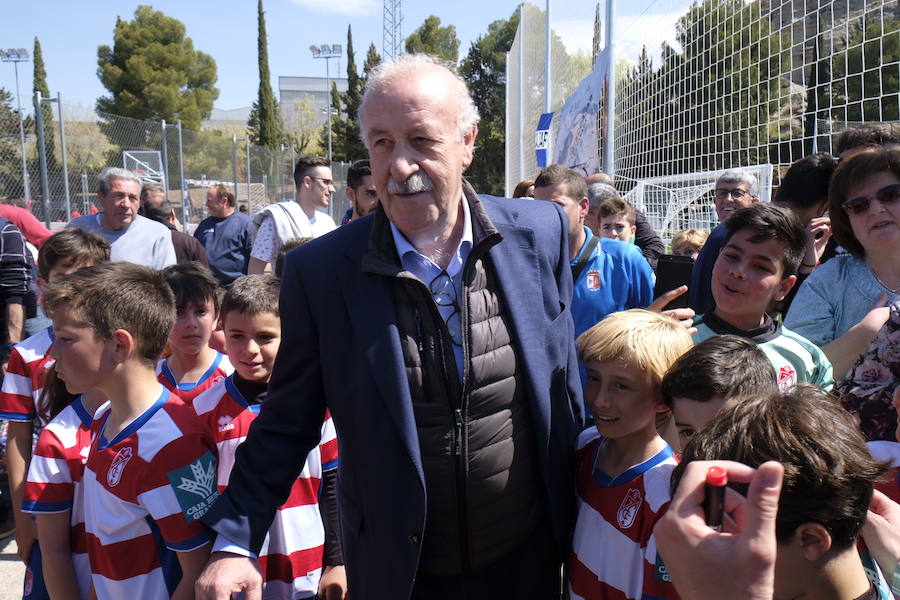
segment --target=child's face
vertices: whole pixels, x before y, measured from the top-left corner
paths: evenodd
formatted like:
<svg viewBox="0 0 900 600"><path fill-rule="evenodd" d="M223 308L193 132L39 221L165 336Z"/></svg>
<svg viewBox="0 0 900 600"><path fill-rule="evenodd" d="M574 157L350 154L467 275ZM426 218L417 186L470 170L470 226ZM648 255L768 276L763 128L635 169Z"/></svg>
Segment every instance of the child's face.
<svg viewBox="0 0 900 600"><path fill-rule="evenodd" d="M591 361L587 363L587 383L586 396L591 414L598 430L604 436L611 439L623 438L636 433L648 434L656 432L656 414L666 410L658 386L652 385L643 371L621 358L602 361Z"/></svg>
<svg viewBox="0 0 900 600"><path fill-rule="evenodd" d="M681 445L683 449L694 434L704 428L706 424L712 420L720 410L726 406L726 400L720 396L715 396L707 401L698 401L686 398L676 397L672 399L672 410Z"/></svg>
<svg viewBox="0 0 900 600"><path fill-rule="evenodd" d="M174 353L186 355L196 355L208 346L211 334L215 326L216 316L212 300L207 298L203 303L198 305L190 302L185 306L177 310L175 325L169 337L169 343Z"/></svg>
<svg viewBox="0 0 900 600"><path fill-rule="evenodd" d="M612 215L600 218L600 237L605 238L613 239L629 243L634 236L636 230L636 226L630 223L621 215Z"/></svg>
<svg viewBox="0 0 900 600"><path fill-rule="evenodd" d="M231 311L224 315L225 346L228 357L240 377L248 381L268 382L280 344L281 327L279 315L268 312L250 315L236 311Z"/></svg>
<svg viewBox="0 0 900 600"><path fill-rule="evenodd" d="M783 264L784 250L782 242L772 239L756 243L749 240L755 235L749 230L739 230L733 234L715 262L712 274L712 292L715 302L716 315L740 329L748 330L760 326L763 316L772 300L780 301L787 295L796 280L795 276L783 278L784 268Z"/></svg>
<svg viewBox="0 0 900 600"><path fill-rule="evenodd" d="M60 378L65 382L67 390L73 394L83 393L97 386L115 366L111 353L115 344L115 340L103 340L96 336L94 329L75 318L71 311L65 308L61 308L55 311L52 319L54 332L56 339L51 348L51 354L55 361L55 368Z"/></svg>

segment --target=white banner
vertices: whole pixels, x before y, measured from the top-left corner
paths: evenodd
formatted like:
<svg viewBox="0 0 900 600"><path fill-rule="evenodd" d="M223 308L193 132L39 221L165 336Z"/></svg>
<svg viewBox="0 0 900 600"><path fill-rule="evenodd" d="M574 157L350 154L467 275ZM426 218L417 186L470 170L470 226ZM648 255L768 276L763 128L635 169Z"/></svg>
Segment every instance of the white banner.
<svg viewBox="0 0 900 600"><path fill-rule="evenodd" d="M593 72L583 79L576 90L566 101L559 114L555 152L555 163L567 166L586 175L596 173L599 169L598 142L598 125L601 95L607 72L607 54L604 50L598 55Z"/></svg>

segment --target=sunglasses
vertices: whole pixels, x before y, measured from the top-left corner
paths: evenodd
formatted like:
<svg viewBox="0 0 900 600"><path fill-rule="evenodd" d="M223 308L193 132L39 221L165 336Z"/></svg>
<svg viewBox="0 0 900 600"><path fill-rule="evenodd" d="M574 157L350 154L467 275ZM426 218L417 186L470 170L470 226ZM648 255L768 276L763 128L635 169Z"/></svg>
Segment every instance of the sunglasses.
<svg viewBox="0 0 900 600"><path fill-rule="evenodd" d="M873 199L877 199L882 206L887 206L892 205L900 199L900 183L895 183L884 187L878 190L873 197L862 196L846 200L842 203L842 207L848 215L860 215L868 210Z"/></svg>

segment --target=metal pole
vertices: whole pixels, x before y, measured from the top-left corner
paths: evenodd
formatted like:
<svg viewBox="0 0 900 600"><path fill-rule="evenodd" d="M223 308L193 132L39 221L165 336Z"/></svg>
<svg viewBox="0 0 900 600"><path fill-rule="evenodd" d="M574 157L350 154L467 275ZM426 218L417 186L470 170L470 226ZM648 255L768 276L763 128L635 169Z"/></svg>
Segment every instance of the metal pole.
<svg viewBox="0 0 900 600"><path fill-rule="evenodd" d="M552 62L551 57L552 40L551 31L551 0L546 0L546 32L545 85L544 112L549 114L551 105L551 90L552 86L551 79L551 66Z"/></svg>
<svg viewBox="0 0 900 600"><path fill-rule="evenodd" d="M63 172L65 200L65 221L69 220L71 213L71 204L67 164L67 152L63 114L62 110L61 93L57 92L57 102L60 127L61 148Z"/></svg>
<svg viewBox="0 0 900 600"><path fill-rule="evenodd" d="M523 180L528 178L525 173L525 126L524 89L524 69L525 33L524 10L525 2L520 5L520 15L519 28L520 34L518 56L518 109L519 131L519 180Z"/></svg>
<svg viewBox="0 0 900 600"><path fill-rule="evenodd" d="M327 150L328 154L327 155L329 162L332 162L332 136L331 113L332 108L331 103L330 67L330 57L326 57L326 74L327 102L326 106L327 110L327 118L328 128L327 143L328 147Z"/></svg>
<svg viewBox="0 0 900 600"><path fill-rule="evenodd" d="M233 192L235 196L235 205L238 206L238 189L237 178L238 180L237 171L237 140L236 136L232 136L233 148Z"/></svg>
<svg viewBox="0 0 900 600"><path fill-rule="evenodd" d="M160 121L161 127L162 144L161 149L162 149L163 177L163 186L165 190L166 200L168 203L168 193L169 189L168 182L169 181L168 174L168 153L167 146L166 123L164 119Z"/></svg>
<svg viewBox="0 0 900 600"><path fill-rule="evenodd" d="M42 192L42 204L44 215L44 221L45 225L49 230L50 224L50 195L47 169L46 152L43 125L43 118L41 108L41 93L38 91L34 91L34 102L36 125L36 129L38 141L40 172L40 177Z"/></svg>
<svg viewBox="0 0 900 600"><path fill-rule="evenodd" d="M13 62L15 71L17 100L18 110L21 151L23 178L23 186L26 203L30 205L31 200L30 183L30 179L27 166L23 117L19 87L18 72L17 66L18 62Z"/></svg>
<svg viewBox="0 0 900 600"><path fill-rule="evenodd" d="M614 148L615 136L615 95L616 97L614 28L615 14L615 0L607 0L607 26L606 37L607 63L606 108L606 135L604 147L603 170L609 177L614 177L614 166L615 152Z"/></svg>
<svg viewBox="0 0 900 600"><path fill-rule="evenodd" d="M278 197L278 201L282 201L284 198L285 189L284 172L284 146L282 143L280 146L279 163L279 175L280 185Z"/></svg>
<svg viewBox="0 0 900 600"><path fill-rule="evenodd" d="M86 173L82 173L81 178L82 195L83 205L83 214L85 215L89 214L89 193L88 176Z"/></svg>
<svg viewBox="0 0 900 600"><path fill-rule="evenodd" d="M180 118L176 125L178 136L179 160L179 173L181 185L180 186L182 194L182 220L183 228L186 233L190 215L189 205L190 200L184 176L184 163L183 150L182 127Z"/></svg>
<svg viewBox="0 0 900 600"><path fill-rule="evenodd" d="M249 215L252 198L250 182L251 184L251 163L250 146L251 144L249 136L245 138L246 142L246 156L247 178L247 203L248 213Z"/></svg>
<svg viewBox="0 0 900 600"><path fill-rule="evenodd" d="M262 176L262 181L264 189L264 194L267 200L268 198L268 175L264 173Z"/></svg>

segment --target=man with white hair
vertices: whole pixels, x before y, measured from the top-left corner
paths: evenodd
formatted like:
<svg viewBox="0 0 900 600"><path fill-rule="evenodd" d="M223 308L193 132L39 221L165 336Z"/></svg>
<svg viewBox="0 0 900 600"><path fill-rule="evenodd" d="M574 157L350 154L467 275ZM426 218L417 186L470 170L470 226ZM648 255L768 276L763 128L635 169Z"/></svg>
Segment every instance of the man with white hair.
<svg viewBox="0 0 900 600"><path fill-rule="evenodd" d="M473 158L479 116L462 80L432 57L405 54L371 73L360 109L362 137L370 155L371 170L380 201L373 218L360 219L287 254L281 298L283 349L277 358L267 398L231 472L227 489L203 520L219 534L212 557L196 588L200 599L227 599L234 590L258 595L259 575L248 555L258 552L275 509L284 499L309 450L318 443L325 410L330 411L339 434L340 458L338 495L343 553L352 596L368 599L440 598L491 598L544 599L559 596L561 564L569 548L574 514L572 449L581 419L581 399L570 305L572 287L564 213L556 204L478 196L462 177Z"/></svg>
<svg viewBox="0 0 900 600"><path fill-rule="evenodd" d="M700 251L693 267L689 295L689 306L698 314L705 314L714 304L711 287L712 270L727 236L727 230L724 224L735 211L749 206L759 200L759 186L757 178L750 172L734 169L725 171L717 179L714 191L714 205L719 223L710 234Z"/></svg>
<svg viewBox="0 0 900 600"><path fill-rule="evenodd" d="M100 213L82 216L71 220L67 226L97 233L111 243L111 261L125 261L160 269L176 263L176 257L169 230L163 225L138 214L141 190L141 180L131 171L121 168L109 167L99 173L97 194L102 209Z"/></svg>

